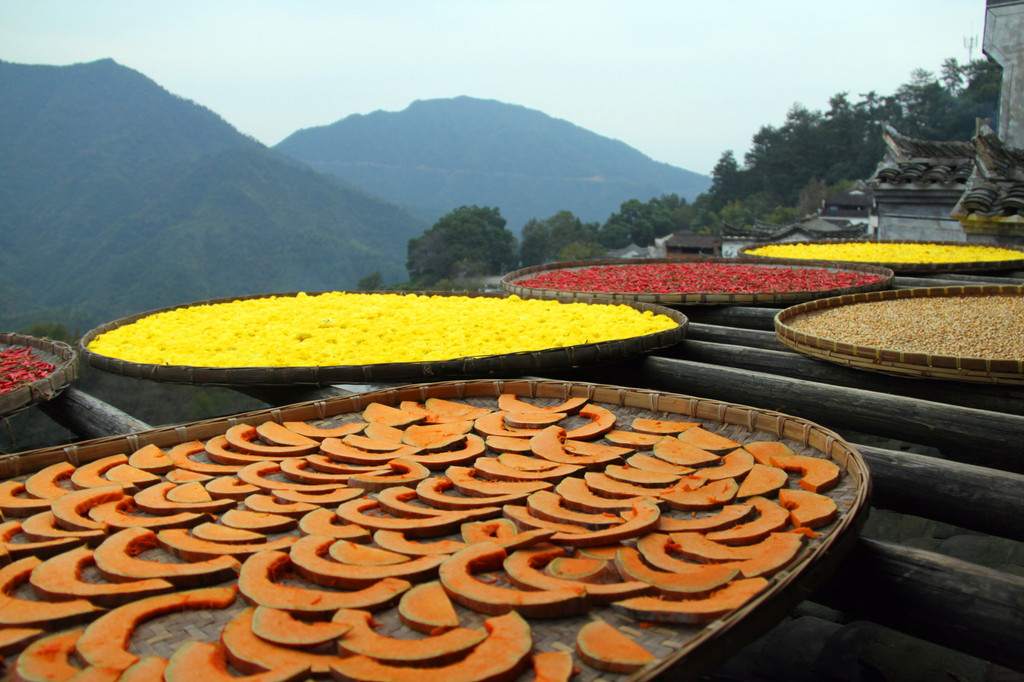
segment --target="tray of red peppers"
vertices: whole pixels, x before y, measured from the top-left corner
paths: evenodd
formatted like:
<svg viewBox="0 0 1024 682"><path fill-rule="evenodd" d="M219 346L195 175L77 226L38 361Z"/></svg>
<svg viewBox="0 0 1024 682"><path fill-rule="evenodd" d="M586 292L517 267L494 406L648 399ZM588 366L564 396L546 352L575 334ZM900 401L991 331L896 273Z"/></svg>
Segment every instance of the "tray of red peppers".
<svg viewBox="0 0 1024 682"><path fill-rule="evenodd" d="M652 303L667 306L712 305L787 305L827 297L890 288L895 275L891 269L874 265L801 260L765 260L751 257L723 258L681 256L677 257L642 259L601 259L564 262L528 267L505 274L500 283L503 290L524 297L581 301L608 300Z"/></svg>
<svg viewBox="0 0 1024 682"><path fill-rule="evenodd" d="M0 333L0 416L5 417L59 395L77 376L78 358L74 350L67 343L13 333Z"/></svg>

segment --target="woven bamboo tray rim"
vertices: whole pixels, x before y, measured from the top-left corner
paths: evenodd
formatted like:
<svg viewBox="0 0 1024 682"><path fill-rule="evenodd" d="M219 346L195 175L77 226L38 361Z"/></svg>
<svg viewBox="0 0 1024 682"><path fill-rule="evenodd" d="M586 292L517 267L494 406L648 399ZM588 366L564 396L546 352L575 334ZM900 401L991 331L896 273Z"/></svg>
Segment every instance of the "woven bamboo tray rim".
<svg viewBox="0 0 1024 682"><path fill-rule="evenodd" d="M566 640L566 632L598 616L629 632L630 636L650 650L671 650L654 664L631 676L586 671L577 680L694 680L712 670L730 655L771 628L830 576L854 544L869 510L870 474L861 454L840 436L810 421L772 411L685 395L607 385L519 379L515 380L471 380L408 385L245 413L237 415L17 454L0 459L0 476L15 478L65 460L77 466L109 455L131 452L149 443L164 448L192 440L211 437L238 423L257 424L266 421L317 421L359 412L373 401L397 406L403 400L423 401L431 397L460 400L494 399L503 392L526 398L559 401L580 396L611 409L620 418L651 415L684 415L719 428L741 443L751 440L785 440L795 451L828 457L844 470L841 485L829 493L838 496L839 516L818 538L806 543L796 559L769 579L769 587L744 606L706 626L655 625L647 628L605 606L596 606L586 614L572 618L529 620L535 641L535 650L571 650L571 640ZM485 616L458 607L465 627L476 627ZM197 611L180 614L187 622Z"/></svg>
<svg viewBox="0 0 1024 682"><path fill-rule="evenodd" d="M78 355L70 345L59 341L13 333L0 333L0 350L12 347L29 347L38 358L55 366L54 370L45 377L0 394L0 417L10 416L37 404L55 398L73 381L77 378L78 368Z"/></svg>
<svg viewBox="0 0 1024 682"><path fill-rule="evenodd" d="M680 343L685 337L689 321L682 312L654 304L616 300L615 305L626 305L642 312L649 311L669 317L677 324L673 329L623 339L530 351L422 362L403 362L354 365L276 367L212 367L139 363L102 355L88 350L88 344L101 334L157 313L195 306L272 297L295 297L301 292L292 292L212 299L143 312L104 324L88 332L79 342L79 353L91 365L113 374L166 383L229 387L250 386L323 386L332 384L393 383L446 380L494 376L508 378L622 360L646 354ZM509 294L501 292L443 292L423 291L397 292L378 291L352 293L445 296L463 296L473 298L508 298ZM307 292L311 296L328 292Z"/></svg>
<svg viewBox="0 0 1024 682"><path fill-rule="evenodd" d="M1024 287L1013 285L970 285L966 286L935 287L891 290L820 299L781 310L774 318L775 335L782 344L811 357L860 369L904 376L1001 384L1024 384L1024 361L1010 359L944 355L905 351L848 343L800 331L786 324L793 319L816 311L861 303L912 298L924 298L966 296L1024 296Z"/></svg>
<svg viewBox="0 0 1024 682"><path fill-rule="evenodd" d="M718 258L685 255L677 257L638 259L593 259L561 262L527 267L505 274L499 282L504 291L525 298L538 298L579 302L641 302L669 306L716 305L787 305L823 297L891 288L895 275L891 269L873 264L799 259L769 259L753 257ZM834 272L856 272L881 276L878 281L856 286L804 291L737 293L713 292L640 293L549 289L515 284L517 280L545 272L607 266L640 266L666 263L678 263L695 264L700 263L744 265L772 268L822 269Z"/></svg>
<svg viewBox="0 0 1024 682"><path fill-rule="evenodd" d="M1001 261L981 261L942 263L917 263L875 262L876 265L888 268L899 274L954 272L966 273L979 271L1000 270L1014 270L1024 267L1024 247L1014 245L951 241L917 240L830 239L792 242L778 242L787 245L805 245L855 243L890 244L923 244L947 246L978 246L1021 251L1021 258ZM783 260L768 256L763 256L749 253L753 250L768 245L763 243L746 246L740 249L740 253L759 259L769 261ZM841 263L861 263L864 261L845 261L836 259L828 262Z"/></svg>

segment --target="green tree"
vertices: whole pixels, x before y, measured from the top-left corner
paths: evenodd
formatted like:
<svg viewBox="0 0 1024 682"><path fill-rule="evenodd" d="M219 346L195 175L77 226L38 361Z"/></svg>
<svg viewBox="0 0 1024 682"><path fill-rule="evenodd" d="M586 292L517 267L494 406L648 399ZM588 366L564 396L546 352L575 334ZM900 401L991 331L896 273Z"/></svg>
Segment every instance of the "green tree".
<svg viewBox="0 0 1024 682"><path fill-rule="evenodd" d="M683 204L677 195L665 195L650 199L646 204L635 198L621 204L619 212L611 215L598 232L599 243L606 248L613 249L625 247L631 242L643 247L652 245L656 239L672 233L681 227L676 221Z"/></svg>
<svg viewBox="0 0 1024 682"><path fill-rule="evenodd" d="M522 266L532 266L564 259L561 254L571 244L596 244L598 235L598 223L584 223L570 211L561 211L542 221L531 219L523 228L520 250L520 261Z"/></svg>
<svg viewBox="0 0 1024 682"><path fill-rule="evenodd" d="M442 217L419 237L408 240L406 268L412 281L422 286L430 286L442 279L456 280L468 276L501 274L513 268L518 262L518 247L516 237L505 228L506 222L497 208L473 206L460 207Z"/></svg>
<svg viewBox="0 0 1024 682"><path fill-rule="evenodd" d="M356 290L363 291L376 291L384 289L382 274L378 270L360 279L359 280L356 286Z"/></svg>

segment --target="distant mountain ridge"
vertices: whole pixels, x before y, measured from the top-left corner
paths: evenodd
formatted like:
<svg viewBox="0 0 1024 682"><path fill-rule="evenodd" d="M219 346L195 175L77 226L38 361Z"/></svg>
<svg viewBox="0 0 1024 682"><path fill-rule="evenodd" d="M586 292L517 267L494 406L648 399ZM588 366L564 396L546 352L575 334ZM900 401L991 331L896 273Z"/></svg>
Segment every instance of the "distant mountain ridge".
<svg viewBox="0 0 1024 682"><path fill-rule="evenodd" d="M139 73L108 59L62 67L0 63L0 217L0 329L14 329L41 320L89 325L158 307L201 299L280 291L353 288L360 279L378 270L386 282L405 280L405 243L428 227L395 205L321 174L244 136L213 112L170 93Z"/></svg>
<svg viewBox="0 0 1024 682"><path fill-rule="evenodd" d="M497 206L515 233L531 218L545 219L565 209L586 221L603 222L629 198L645 200L672 192L690 201L710 187L711 178L653 160L620 141L603 137L573 124L522 106L464 96L448 99L417 100L402 111L352 115L331 124L297 131L273 148L281 152L421 214L439 216L463 204Z"/></svg>

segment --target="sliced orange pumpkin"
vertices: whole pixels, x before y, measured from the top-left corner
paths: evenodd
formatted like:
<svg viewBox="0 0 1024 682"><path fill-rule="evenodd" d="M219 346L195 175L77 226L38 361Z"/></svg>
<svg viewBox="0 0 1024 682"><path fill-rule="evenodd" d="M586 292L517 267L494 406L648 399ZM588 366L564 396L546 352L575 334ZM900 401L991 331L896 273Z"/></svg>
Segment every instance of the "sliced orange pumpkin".
<svg viewBox="0 0 1024 682"><path fill-rule="evenodd" d="M504 421L506 425L511 428L526 429L540 429L557 423L567 416L563 413L540 411L509 411L504 413Z"/></svg>
<svg viewBox="0 0 1024 682"><path fill-rule="evenodd" d="M817 528L828 524L837 516L837 506L834 500L824 495L806 490L784 489L777 492L780 505L789 510L791 523L795 527Z"/></svg>
<svg viewBox="0 0 1024 682"><path fill-rule="evenodd" d="M280 423L268 420L257 424L255 428L259 439L273 446L297 446L309 450L302 454L308 454L316 450L317 440L297 433Z"/></svg>
<svg viewBox="0 0 1024 682"><path fill-rule="evenodd" d="M554 590L524 591L478 580L474 577L475 573L499 570L507 555L505 549L491 542L481 542L472 545L448 557L441 565L439 572L440 582L452 600L475 611L491 615L503 614L513 611L530 618L545 618L577 615L590 609L590 603L585 588L566 588Z"/></svg>
<svg viewBox="0 0 1024 682"><path fill-rule="evenodd" d="M471 497L494 497L513 494L528 494L541 490L554 488L554 484L549 481L494 481L481 478L476 475L475 469L457 466L451 466L445 472L446 478L450 480L457 491L462 494Z"/></svg>
<svg viewBox="0 0 1024 682"><path fill-rule="evenodd" d="M30 516L36 513L49 510L51 506L51 499L30 497L26 495L26 488L24 483L11 480L0 482L0 510L5 518Z"/></svg>
<svg viewBox="0 0 1024 682"><path fill-rule="evenodd" d="M308 648L332 642L349 631L350 626L344 623L328 621L312 621L296 618L294 614L287 611L261 606L257 606L253 613L251 625L253 633L262 639L275 644L288 647Z"/></svg>
<svg viewBox="0 0 1024 682"><path fill-rule="evenodd" d="M363 488L340 485L331 490L312 492L300 489L272 489L269 494L279 503L285 504L306 503L323 507L333 506L359 497L365 492Z"/></svg>
<svg viewBox="0 0 1024 682"><path fill-rule="evenodd" d="M682 555L697 561L717 561L721 562L740 561L754 558L762 554L766 549L772 545L772 538L779 533L774 533L758 543L734 546L714 541L699 533L670 533L676 552ZM783 535L794 535L783 531Z"/></svg>
<svg viewBox="0 0 1024 682"><path fill-rule="evenodd" d="M486 447L490 450L501 453L506 453L526 454L531 452L529 438L513 436L487 436L485 440Z"/></svg>
<svg viewBox="0 0 1024 682"><path fill-rule="evenodd" d="M740 443L732 439L712 431L706 429L702 426L695 426L680 433L677 438L683 442L688 443L702 449L714 452L729 451L741 447Z"/></svg>
<svg viewBox="0 0 1024 682"><path fill-rule="evenodd" d="M758 463L768 466L772 466L771 459L774 456L787 456L795 454L791 448L781 441L755 441L743 444L743 448L752 454Z"/></svg>
<svg viewBox="0 0 1024 682"><path fill-rule="evenodd" d="M694 564L691 570L683 572L670 572L650 568L642 561L640 553L635 548L623 547L618 551L615 561L616 566L623 578L644 582L652 586L657 593L673 598L691 598L709 593L726 584L738 574L738 569L727 564Z"/></svg>
<svg viewBox="0 0 1024 682"><path fill-rule="evenodd" d="M465 547L465 543L455 540L445 539L432 542L420 542L409 539L401 532L389 530L378 530L373 535L374 542L381 548L411 557L415 557L431 555L444 555L451 554Z"/></svg>
<svg viewBox="0 0 1024 682"><path fill-rule="evenodd" d="M777 467L755 463L741 483L736 496L742 498L754 496L763 496L773 494L788 483L788 473Z"/></svg>
<svg viewBox="0 0 1024 682"><path fill-rule="evenodd" d="M652 454L656 457L670 463L688 467L706 466L718 463L720 459L719 455L671 436L665 436L652 447Z"/></svg>
<svg viewBox="0 0 1024 682"><path fill-rule="evenodd" d="M167 660L154 654L150 654L142 657L134 664L122 672L116 682L154 682L154 680L162 680L167 664Z"/></svg>
<svg viewBox="0 0 1024 682"><path fill-rule="evenodd" d="M76 537L62 538L39 542L26 542L18 541L18 537L23 537L20 532L22 522L15 520L0 523L0 565L28 557L46 558L82 544L82 540Z"/></svg>
<svg viewBox="0 0 1024 682"><path fill-rule="evenodd" d="M215 478L214 474L201 473L181 468L176 467L165 474L164 481L176 484L182 484L196 481L209 482Z"/></svg>
<svg viewBox="0 0 1024 682"><path fill-rule="evenodd" d="M820 493L835 487L840 479L841 471L837 464L827 459L802 455L792 455L788 456L772 456L771 464L787 471L796 471L803 475L797 483L800 487L811 492Z"/></svg>
<svg viewBox="0 0 1024 682"><path fill-rule="evenodd" d="M135 467L154 474L159 475L163 474L171 470L174 466L173 460L159 447L154 444L149 444L133 452L128 458L128 463Z"/></svg>
<svg viewBox="0 0 1024 682"><path fill-rule="evenodd" d="M453 533L467 517L464 512L450 512L446 515L422 518L405 518L392 516L372 515L366 512L380 508L379 501L360 498L339 505L336 511L337 515L346 521L373 531L384 529L400 531L411 537L434 537Z"/></svg>
<svg viewBox="0 0 1024 682"><path fill-rule="evenodd" d="M106 479L115 484L119 484L127 489L132 488L142 488L159 482L162 479L157 475L138 468L126 463L115 466L106 472Z"/></svg>
<svg viewBox="0 0 1024 682"><path fill-rule="evenodd" d="M75 645L76 656L90 665L125 670L139 660L138 656L127 650L132 633L141 622L167 614L189 610L226 609L234 603L237 591L230 587L212 587L149 597L123 605L105 614L86 626Z"/></svg>
<svg viewBox="0 0 1024 682"><path fill-rule="evenodd" d="M361 589L371 586L383 578L398 578L414 582L433 577L445 556L425 556L412 559L398 554L400 560L386 564L356 564L342 563L329 551L336 543L355 548L361 546L342 540L320 536L304 536L296 541L289 550L291 561L296 573L309 582L323 587L349 589ZM382 553L387 551L367 546L364 551Z"/></svg>
<svg viewBox="0 0 1024 682"><path fill-rule="evenodd" d="M255 453L240 450L237 446L232 446L225 435L221 434L208 439L205 443L205 453L207 458L218 465L233 466L245 466L254 462L271 461L282 461L288 459L293 459L298 456L289 451L283 454Z"/></svg>
<svg viewBox="0 0 1024 682"><path fill-rule="evenodd" d="M289 456L302 456L316 451L319 446L317 441L294 433L275 422L267 422L258 427L247 424L237 424L228 428L224 434L225 439L233 448L246 453L278 457ZM260 442L262 433L266 433L281 441L292 441L287 444L267 444Z"/></svg>
<svg viewBox="0 0 1024 682"><path fill-rule="evenodd" d="M596 513L615 513L631 509L634 502L645 497L639 496L616 498L606 497L595 494L583 479L575 478L565 478L555 488L555 492L559 495L565 507L583 512Z"/></svg>
<svg viewBox="0 0 1024 682"><path fill-rule="evenodd" d="M551 541L576 547L595 546L613 543L642 536L655 528L660 517L660 509L657 504L649 500L644 499L634 503L629 517L623 523L599 530L594 530L582 533L557 533L551 537Z"/></svg>
<svg viewBox="0 0 1024 682"><path fill-rule="evenodd" d="M239 678L229 668L226 651L221 645L202 641L190 640L177 649L168 661L163 673L162 682L191 682L200 677L209 682L232 682L240 679L250 682L299 682L308 678L310 674L310 667L301 661L296 661L272 670Z"/></svg>
<svg viewBox="0 0 1024 682"><path fill-rule="evenodd" d="M663 486L659 488L642 486L617 480L602 472L589 471L584 474L584 481L589 489L600 496L612 498L656 497L671 490L671 486Z"/></svg>
<svg viewBox="0 0 1024 682"><path fill-rule="evenodd" d="M138 510L132 498L125 497L100 504L89 508L88 513L89 518L103 524L115 532L124 528L137 527L156 529L182 527L192 527L212 518L209 514L192 512L184 512L174 515L157 516L135 514Z"/></svg>
<svg viewBox="0 0 1024 682"><path fill-rule="evenodd" d="M216 541L195 536L184 529L168 529L157 532L158 543L167 551L194 566L222 561L226 565L237 571L238 567L237 560L241 560L259 551L288 549L297 539L291 536L285 536L272 540L265 539L255 542L243 543Z"/></svg>
<svg viewBox="0 0 1024 682"><path fill-rule="evenodd" d="M592 584L604 584L620 582L621 578L614 566L609 560L595 557L579 555L580 556L560 556L552 558L544 567L544 573L552 577Z"/></svg>
<svg viewBox="0 0 1024 682"><path fill-rule="evenodd" d="M421 448L427 451L451 449L465 441L465 437L473 428L474 424L472 420L431 424L410 425L404 429L401 442L409 446Z"/></svg>
<svg viewBox="0 0 1024 682"><path fill-rule="evenodd" d="M178 493L178 501L173 500L168 497L179 485L169 482L159 483L144 489L134 495L134 502L138 508L155 515L174 515L182 512L205 513L219 513L231 508L236 504L235 500L229 498L225 499L213 499L198 480L181 486L190 486L184 492L198 491L201 487L205 493L202 499L193 499L189 501L185 494Z"/></svg>
<svg viewBox="0 0 1024 682"><path fill-rule="evenodd" d="M621 631L603 620L593 620L584 625L577 633L575 649L581 660L588 665L597 669L615 673L633 673L658 659L642 646L630 638Z"/></svg>
<svg viewBox="0 0 1024 682"><path fill-rule="evenodd" d="M330 664L341 660L337 654L327 653L277 645L259 637L253 632L252 625L254 610L251 606L243 610L223 627L220 642L232 667L246 674L253 675L300 665L307 669L312 676L322 678L328 676Z"/></svg>
<svg viewBox="0 0 1024 682"><path fill-rule="evenodd" d="M31 475L24 481L25 491L28 497L43 499L55 499L69 493L72 489L60 483L69 481L76 468L69 462L59 462L48 466Z"/></svg>
<svg viewBox="0 0 1024 682"><path fill-rule="evenodd" d="M239 562L229 556L219 556L209 560L186 563L141 559L138 555L144 552L161 546L156 533L145 528L128 528L111 535L97 547L93 554L93 559L101 575L110 582L123 582L146 579L161 578L179 587L216 583L234 578L239 568ZM184 529L169 529L160 533L180 533L188 536L188 531Z"/></svg>
<svg viewBox="0 0 1024 682"><path fill-rule="evenodd" d="M631 427L633 431L650 434L671 435L675 435L694 427L701 425L697 422L686 422L675 420L646 418L636 417L631 423Z"/></svg>
<svg viewBox="0 0 1024 682"><path fill-rule="evenodd" d="M396 449L373 452L356 447L342 439L328 438L320 443L320 452L336 462L375 467L380 467L396 457L407 457L415 455L420 449L407 446L400 446ZM351 436L346 436L345 439L351 439Z"/></svg>
<svg viewBox="0 0 1024 682"><path fill-rule="evenodd" d="M72 663L76 643L81 634L80 628L53 633L37 639L26 647L16 660L9 674L12 682L52 682L71 679L82 670Z"/></svg>
<svg viewBox="0 0 1024 682"><path fill-rule="evenodd" d="M397 444L401 444L405 432L404 429L377 422L378 423L369 423L359 434L371 439L385 441Z"/></svg>
<svg viewBox="0 0 1024 682"><path fill-rule="evenodd" d="M589 420L589 423L567 430L566 439L585 440L591 440L599 437L614 429L616 421L615 413L599 405L589 403L579 410L579 416Z"/></svg>
<svg viewBox="0 0 1024 682"><path fill-rule="evenodd" d="M584 590L593 604L604 604L624 598L648 593L651 589L647 583L633 580L598 583L584 583L580 581L553 576L542 571L549 562L565 557L565 549L556 545L542 543L529 548L520 549L508 554L503 563L503 567L510 580L516 587L526 590L544 590L571 589ZM617 579L618 574L612 571Z"/></svg>
<svg viewBox="0 0 1024 682"><path fill-rule="evenodd" d="M318 426L307 422L297 421L285 421L281 424L286 428L294 432L312 439L319 441L329 437L338 438L360 432L365 428L368 422L352 422L341 424L334 426Z"/></svg>
<svg viewBox="0 0 1024 682"><path fill-rule="evenodd" d="M79 466L73 472L70 479L73 487L79 490L101 487L112 485L111 481L105 477L105 473L116 466L128 463L128 457L122 453L101 458Z"/></svg>
<svg viewBox="0 0 1024 682"><path fill-rule="evenodd" d="M0 568L0 628L39 628L56 629L91 619L104 610L84 599L78 598L65 601L43 601L27 599L15 595L16 588L30 581L31 574L43 562L38 557L28 556Z"/></svg>
<svg viewBox="0 0 1024 682"><path fill-rule="evenodd" d="M377 423L382 423L390 426L399 427L403 427L424 421L424 416L406 411L383 403L374 402L367 405L362 412L362 417L366 422Z"/></svg>
<svg viewBox="0 0 1024 682"><path fill-rule="evenodd" d="M203 484L212 499L230 499L238 501L243 499L248 495L259 492L260 488L251 484L242 481L235 475L224 475L210 479Z"/></svg>
<svg viewBox="0 0 1024 682"><path fill-rule="evenodd" d="M91 549L80 547L47 559L35 567L29 580L33 590L39 598L51 601L65 601L71 599L87 599L96 605L111 608L132 600L172 591L175 587L163 579L156 579L126 583L100 583L82 580L82 571L94 564Z"/></svg>
<svg viewBox="0 0 1024 682"><path fill-rule="evenodd" d="M263 493L255 493L244 498L243 503L246 510L258 513L263 513L287 516L298 518L311 511L318 509L317 505L302 501L283 501Z"/></svg>
<svg viewBox="0 0 1024 682"><path fill-rule="evenodd" d="M769 582L763 578L748 578L735 581L704 597L694 599L672 600L649 596L634 597L614 603L613 608L622 611L639 620L687 625L705 624L715 620L742 606L766 588Z"/></svg>
<svg viewBox="0 0 1024 682"><path fill-rule="evenodd" d="M630 467L641 470L659 473L666 473L681 476L693 473L694 468L687 466L678 465L659 458L644 454L638 453L631 456L626 460L626 464Z"/></svg>
<svg viewBox="0 0 1024 682"><path fill-rule="evenodd" d="M427 634L431 634L460 626L460 620L451 601L440 582L435 580L418 584L402 595L398 607L398 612L401 622L411 629Z"/></svg>
<svg viewBox="0 0 1024 682"><path fill-rule="evenodd" d="M488 619L483 623L488 636L463 658L449 664L430 667L385 663L366 656L348 656L331 665L331 674L334 679L343 682L468 682L483 680L491 682L510 682L516 679L529 667L530 655L533 645L530 626L514 612Z"/></svg>
<svg viewBox="0 0 1024 682"><path fill-rule="evenodd" d="M325 590L310 586L278 583L276 579L292 569L291 559L287 553L271 550L256 553L246 559L242 566L238 579L239 592L253 605L270 607L298 614L307 614L311 616L332 614L340 608L381 609L396 601L412 585L408 581L391 577L384 578L363 589L347 591Z"/></svg>
<svg viewBox="0 0 1024 682"><path fill-rule="evenodd" d="M536 529L521 532L515 522L507 518L500 518L483 521L463 523L460 530L463 540L470 545L479 542L493 542L508 551L512 551L548 540L557 531L546 529Z"/></svg>
<svg viewBox="0 0 1024 682"><path fill-rule="evenodd" d="M502 495L470 497L461 497L444 493L455 488L453 481L446 477L434 476L419 482L415 488L417 497L427 504L438 509L454 511L463 510L488 508L495 509L494 514L500 514L500 504L520 502L526 499L532 491L513 493Z"/></svg>
<svg viewBox="0 0 1024 682"><path fill-rule="evenodd" d="M369 541L371 536L369 531L356 524L343 522L333 510L325 508L317 508L303 515L298 521L299 530L305 535L319 535L328 536L338 539L345 539L364 543Z"/></svg>
<svg viewBox="0 0 1024 682"><path fill-rule="evenodd" d="M329 553L334 560L343 563L364 566L385 566L409 561L409 556L383 548L369 546L349 541L335 540L331 538L332 542L326 542L327 536L319 539L318 544L325 548L329 548Z"/></svg>
<svg viewBox="0 0 1024 682"><path fill-rule="evenodd" d="M77 538L91 546L98 544L106 535L106 530L82 530L70 531L60 527L57 523L57 519L52 512L47 511L38 513L24 519L21 530L24 535L34 542L43 542L55 539L70 538Z"/></svg>
<svg viewBox="0 0 1024 682"><path fill-rule="evenodd" d="M425 665L436 666L462 657L486 638L486 631L457 627L446 629L439 633L416 639L402 639L379 634L373 628L374 620L371 614L365 611L353 609L341 609L333 617L331 621L349 626L349 630L337 642L339 651L350 656L365 656L380 662L407 665Z"/></svg>
<svg viewBox="0 0 1024 682"><path fill-rule="evenodd" d="M622 523L622 518L618 515L607 512L592 513L572 510L562 505L563 499L559 494L549 491L539 491L527 497L527 507L532 515L538 518L559 523L567 523L594 530Z"/></svg>
<svg viewBox="0 0 1024 682"><path fill-rule="evenodd" d="M764 497L752 497L747 500L758 513L758 518L725 529L707 532L706 537L711 540L730 545L748 545L759 542L767 537L772 533L784 529L788 523L790 514L789 510Z"/></svg>
<svg viewBox="0 0 1024 682"><path fill-rule="evenodd" d="M731 478L739 480L746 476L751 470L755 463L753 456L748 452L742 449L735 449L722 456L717 465L698 469L690 476L709 481Z"/></svg>
<svg viewBox="0 0 1024 682"><path fill-rule="evenodd" d="M219 523L205 522L192 528L191 532L197 539L213 542L227 544L253 544L266 543L267 537L260 533L236 528Z"/></svg>
<svg viewBox="0 0 1024 682"><path fill-rule="evenodd" d="M414 485L428 477L430 473L428 468L414 460L399 458L395 458L388 462L389 472L377 474L360 474L352 475L349 480L349 486L372 492L382 490L388 487Z"/></svg>
<svg viewBox="0 0 1024 682"><path fill-rule="evenodd" d="M572 654L566 651L546 651L532 654L531 659L534 677L534 682L568 682L577 673Z"/></svg>
<svg viewBox="0 0 1024 682"><path fill-rule="evenodd" d="M653 532L639 538L636 543L636 550L650 566L663 571L678 573L688 573L707 565L703 563L697 563L673 556L674 542L668 534L659 532Z"/></svg>
<svg viewBox="0 0 1024 682"><path fill-rule="evenodd" d="M166 452L167 456L177 468L201 474L216 476L236 473L241 466L198 461L194 458L198 455L205 455L206 445L197 439L176 445Z"/></svg>
<svg viewBox="0 0 1024 682"><path fill-rule="evenodd" d="M502 481L556 481L572 475L583 467L565 464L559 465L546 469L536 469L531 471L512 467L504 463L497 457L480 457L474 461L473 468L480 476L489 480Z"/></svg>
<svg viewBox="0 0 1024 682"><path fill-rule="evenodd" d="M748 518L753 514L754 506L747 504L724 505L720 511L706 516L679 519L663 515L659 520L658 531L666 533L679 532L703 532L724 529Z"/></svg>
<svg viewBox="0 0 1024 682"><path fill-rule="evenodd" d="M575 414L588 402L588 398L578 397L567 398L560 403L552 405L543 406L523 400L520 396L510 393L502 393L497 397L498 410L510 412L531 412L542 411Z"/></svg>
<svg viewBox="0 0 1024 682"><path fill-rule="evenodd" d="M804 536L798 533L789 533L773 533L761 546L761 552L752 558L736 561L729 564L735 568L746 578L757 577L769 577L784 567L794 558L801 548Z"/></svg>
<svg viewBox="0 0 1024 682"><path fill-rule="evenodd" d="M102 522L96 521L87 516L89 509L103 503L123 499L125 492L119 484L97 488L90 488L73 492L50 501L50 510L56 518L58 525L66 530L77 531L104 530L105 526ZM4 508L1 502L0 509ZM150 488L139 494L147 492Z"/></svg>
<svg viewBox="0 0 1024 682"><path fill-rule="evenodd" d="M444 469L450 466L470 463L479 456L485 453L487 448L483 439L475 434L470 433L465 435L461 446L456 449L420 452L410 456L411 460L430 469Z"/></svg>
<svg viewBox="0 0 1024 682"><path fill-rule="evenodd" d="M575 454L567 450L567 430L560 426L554 424L530 438L530 447L532 452L536 457L560 464L569 464L587 467L589 469L603 468L606 463L621 459L621 452L631 452L631 450L623 449L609 451L605 449L599 453L589 454Z"/></svg>
<svg viewBox="0 0 1024 682"><path fill-rule="evenodd" d="M10 627L0 630L0 656L7 657L12 657L22 651L30 644L41 637L45 636L47 631L42 628L24 627Z"/></svg>
<svg viewBox="0 0 1024 682"><path fill-rule="evenodd" d="M673 508L687 511L713 509L729 503L734 499L739 488L735 480L730 477L710 481L692 490L678 489L671 492L661 494L660 499Z"/></svg>
<svg viewBox="0 0 1024 682"><path fill-rule="evenodd" d="M612 479L646 488L664 488L672 485L679 480L680 475L668 472L656 472L637 468L627 465L607 465L604 470L604 474Z"/></svg>
<svg viewBox="0 0 1024 682"><path fill-rule="evenodd" d="M654 444L664 437L663 435L616 429L613 429L604 434L604 438L609 442L618 446L622 446L637 450L649 450L653 448Z"/></svg>
<svg viewBox="0 0 1024 682"><path fill-rule="evenodd" d="M286 532L297 526L297 520L289 516L260 512L255 512L244 509L230 509L220 516L220 523L233 528L263 534L272 534Z"/></svg>
<svg viewBox="0 0 1024 682"><path fill-rule="evenodd" d="M528 438L538 434L544 429L540 428L518 428L507 425L505 421L506 411L496 411L478 418L474 421L473 430L483 437L499 436L508 437L521 437Z"/></svg>

